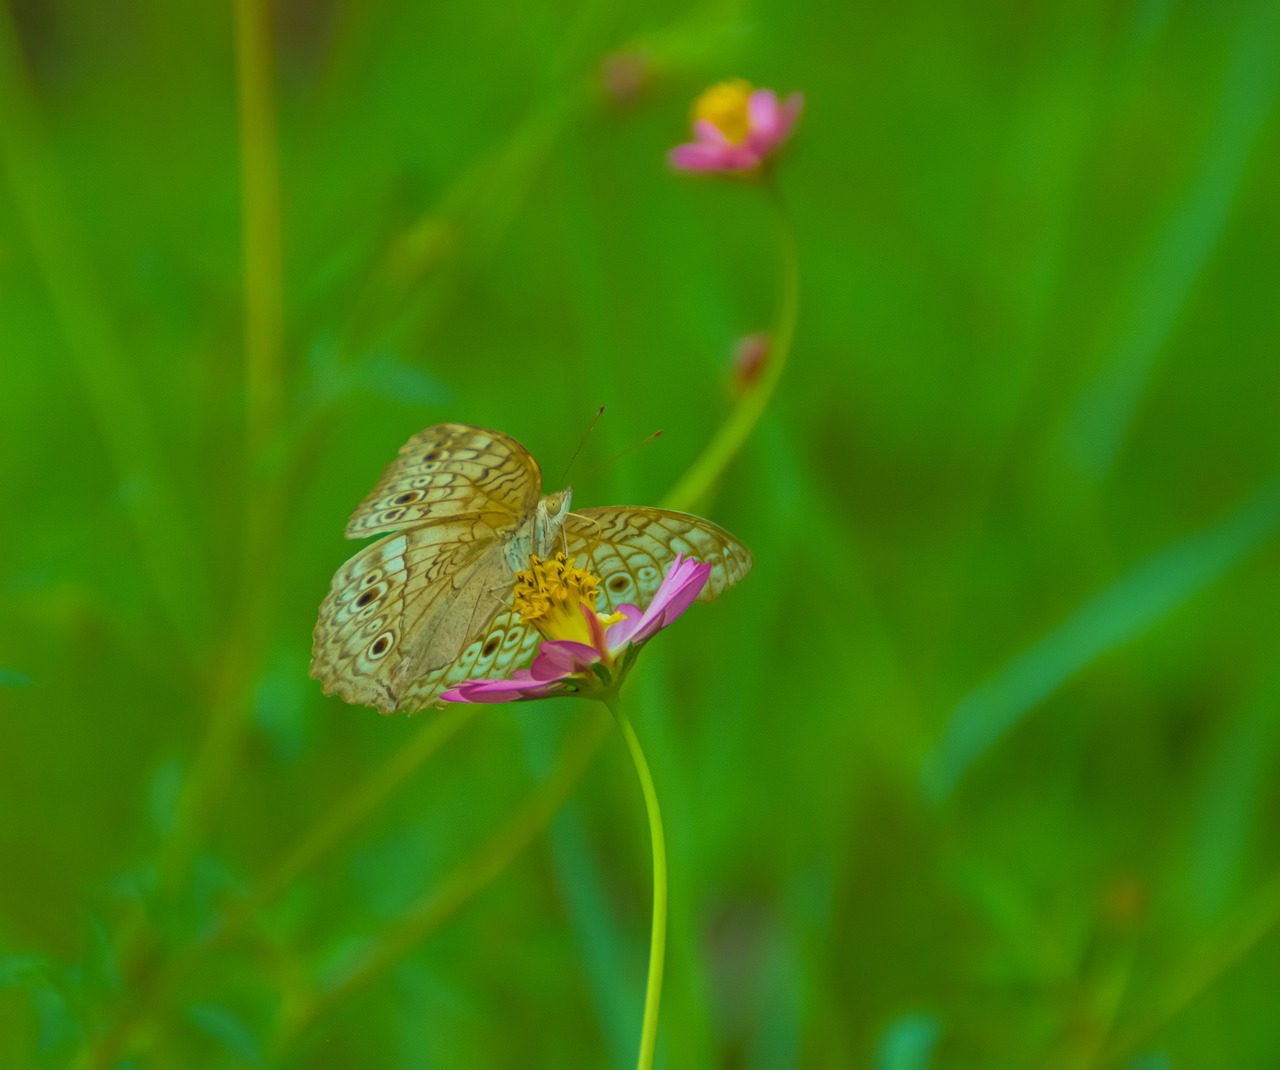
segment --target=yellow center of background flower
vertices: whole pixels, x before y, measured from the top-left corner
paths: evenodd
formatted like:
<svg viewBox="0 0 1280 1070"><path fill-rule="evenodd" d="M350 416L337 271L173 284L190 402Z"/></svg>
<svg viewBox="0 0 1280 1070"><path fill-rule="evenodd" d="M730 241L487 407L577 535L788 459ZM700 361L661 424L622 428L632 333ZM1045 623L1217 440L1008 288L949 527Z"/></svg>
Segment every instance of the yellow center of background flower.
<svg viewBox="0 0 1280 1070"><path fill-rule="evenodd" d="M524 621L533 623L546 639L591 643L591 632L579 606L585 605L593 611L600 594L598 579L585 570L575 567L572 559L559 552L554 558L546 561L532 555L529 569L515 574L514 606Z"/></svg>
<svg viewBox="0 0 1280 1070"><path fill-rule="evenodd" d="M715 125L730 142L741 143L745 141L749 132L748 101L755 89L743 79L733 79L713 86L702 93L693 104L692 121L706 120Z"/></svg>

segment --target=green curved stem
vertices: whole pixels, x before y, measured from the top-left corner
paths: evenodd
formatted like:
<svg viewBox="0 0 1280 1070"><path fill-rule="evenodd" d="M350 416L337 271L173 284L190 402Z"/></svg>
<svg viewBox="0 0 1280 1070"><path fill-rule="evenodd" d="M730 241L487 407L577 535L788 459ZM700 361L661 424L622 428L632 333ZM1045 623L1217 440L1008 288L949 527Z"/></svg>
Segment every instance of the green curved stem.
<svg viewBox="0 0 1280 1070"><path fill-rule="evenodd" d="M791 348L798 313L800 290L798 253L794 227L789 213L772 176L766 176L762 186L768 194L776 216L779 263L777 310L768 353L763 371L755 386L747 392L699 456L661 503L664 508L690 510L705 496L740 450L762 414L782 376Z"/></svg>
<svg viewBox="0 0 1280 1070"><path fill-rule="evenodd" d="M653 908L649 967L638 1064L638 1070L650 1070L654 1059L665 953L667 909L667 880L665 840L657 796L648 765L637 737L615 694L599 700L610 710L624 737L640 782L645 801L650 828L653 862Z"/></svg>

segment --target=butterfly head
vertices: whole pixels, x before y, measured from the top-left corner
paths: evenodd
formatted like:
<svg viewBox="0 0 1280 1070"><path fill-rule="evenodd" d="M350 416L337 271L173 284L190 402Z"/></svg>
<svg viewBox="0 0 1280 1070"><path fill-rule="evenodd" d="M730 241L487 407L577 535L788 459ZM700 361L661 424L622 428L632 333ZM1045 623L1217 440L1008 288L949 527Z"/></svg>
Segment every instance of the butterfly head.
<svg viewBox="0 0 1280 1070"><path fill-rule="evenodd" d="M539 502L536 513L534 538L535 552L545 554L548 548L552 546L559 534L570 511L572 488L568 487L562 490L546 496Z"/></svg>
<svg viewBox="0 0 1280 1070"><path fill-rule="evenodd" d="M546 496L542 501L542 505L550 517L560 516L569 512L572 492L572 487L567 487L562 490Z"/></svg>

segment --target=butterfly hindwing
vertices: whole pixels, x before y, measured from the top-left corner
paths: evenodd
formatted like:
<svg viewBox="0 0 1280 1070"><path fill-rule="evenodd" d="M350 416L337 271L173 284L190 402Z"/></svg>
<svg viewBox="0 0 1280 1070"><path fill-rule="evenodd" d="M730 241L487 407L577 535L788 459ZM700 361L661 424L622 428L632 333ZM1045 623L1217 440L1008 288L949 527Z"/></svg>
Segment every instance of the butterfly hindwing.
<svg viewBox="0 0 1280 1070"><path fill-rule="evenodd" d="M453 663L428 673L410 684L400 697L400 709L411 712L430 707L442 708L449 704L439 700L440 694L466 680L483 679L505 679L516 669L526 667L533 658L540 636L532 625L524 623L514 610L503 610L490 624L485 634L474 640Z"/></svg>
<svg viewBox="0 0 1280 1070"><path fill-rule="evenodd" d="M479 604L478 584L489 583L477 574L497 544L489 527L468 516L434 523L382 539L358 552L338 570L322 605L314 635L311 674L321 680L327 693L336 693L344 699L389 710L399 707L398 689L409 673L423 674L453 661L471 637L438 625L441 619L459 611L458 602L469 594ZM502 606L496 601L473 626L482 629ZM470 625L476 606L469 607L463 622ZM439 653L440 643L454 642L452 649Z"/></svg>
<svg viewBox="0 0 1280 1070"><path fill-rule="evenodd" d="M646 609L670 564L679 553L713 566L700 600L712 601L725 589L742 579L753 565L749 551L725 530L710 522L688 514L650 507L613 506L581 509L570 514L564 527L568 555L600 579L601 611L612 610L627 602Z"/></svg>
<svg viewBox="0 0 1280 1070"><path fill-rule="evenodd" d="M459 424L438 424L423 430L405 443L376 486L350 517L345 534L350 539L409 528L430 520L476 512L498 513L510 516L510 527L527 517L535 507L541 494L541 474L535 460L516 440L500 432Z"/></svg>

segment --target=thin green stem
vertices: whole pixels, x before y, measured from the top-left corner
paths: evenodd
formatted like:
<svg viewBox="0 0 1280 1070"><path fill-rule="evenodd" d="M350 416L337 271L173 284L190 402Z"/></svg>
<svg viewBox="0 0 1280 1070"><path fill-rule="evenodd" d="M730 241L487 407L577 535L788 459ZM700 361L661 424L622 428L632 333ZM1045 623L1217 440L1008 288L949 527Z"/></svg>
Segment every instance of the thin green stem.
<svg viewBox="0 0 1280 1070"><path fill-rule="evenodd" d="M15 212L26 234L83 390L120 487L127 489L120 496L133 524L141 564L161 606L187 660L196 661L209 603L208 592L191 566L199 557L183 503L168 470L167 458L174 452L164 443L139 386L138 376L121 341L110 303L75 220L75 204L64 187L63 174L51 144L40 101L26 65L9 4L0 0L0 179L7 179Z"/></svg>
<svg viewBox="0 0 1280 1070"><path fill-rule="evenodd" d="M283 313L281 254L281 217L269 10L263 0L235 0L235 34L239 98L244 274L246 402L247 442L251 465L276 429L283 391L282 354Z"/></svg>
<svg viewBox="0 0 1280 1070"><path fill-rule="evenodd" d="M281 211L276 140L273 55L269 14L264 0L236 0L234 8L240 128L245 339L245 435L246 495L239 578L229 636L212 685L208 721L181 804L181 819L160 863L160 889L170 892L184 873L201 838L213 803L227 787L238 760L256 662L268 638L277 589L284 523L278 477L268 482L262 472L269 445L279 433L283 392L282 327Z"/></svg>
<svg viewBox="0 0 1280 1070"><path fill-rule="evenodd" d="M781 194L772 176L767 176L763 183L775 212L779 261L777 311L765 367L755 386L742 398L697 459L662 502L663 507L682 510L691 509L707 494L742 447L764 411L782 376L791 349L798 313L800 293L799 259L794 226Z"/></svg>
<svg viewBox="0 0 1280 1070"><path fill-rule="evenodd" d="M617 696L613 694L599 700L610 710L624 737L642 788L650 827L653 863L653 906L649 967L637 1070L650 1070L654 1060L665 954L667 910L667 876L665 839L658 800L649 768L639 741L629 720L621 708Z"/></svg>

